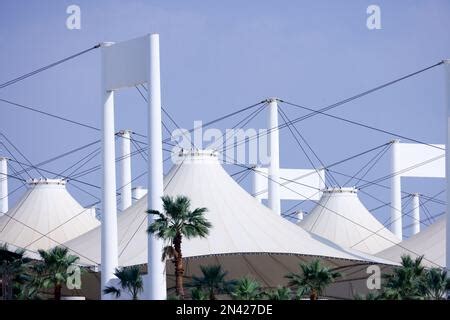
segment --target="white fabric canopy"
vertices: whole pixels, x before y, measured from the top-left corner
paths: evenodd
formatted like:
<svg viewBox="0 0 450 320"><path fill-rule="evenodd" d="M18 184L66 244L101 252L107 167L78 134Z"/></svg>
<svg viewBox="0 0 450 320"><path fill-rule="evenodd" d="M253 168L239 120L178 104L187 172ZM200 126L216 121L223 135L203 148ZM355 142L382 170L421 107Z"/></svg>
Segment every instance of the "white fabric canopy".
<svg viewBox="0 0 450 320"><path fill-rule="evenodd" d="M209 151L196 151L183 156L165 177L165 194L170 195L185 195L191 199L192 208L201 207L208 208L207 218L213 226L207 239L183 240L183 256L187 258L215 255L272 253L277 254L321 256L344 260L348 264L373 262L389 264L391 262L350 249L345 249L324 239L310 234L283 218L277 215L261 204L235 182L219 164L216 154ZM147 195L127 210L119 214L118 221L119 265L145 264L147 260L147 213ZM88 264L100 263L100 228L97 228L65 244L75 253L82 254L81 260Z"/></svg>
<svg viewBox="0 0 450 320"><path fill-rule="evenodd" d="M22 248L34 252L38 249L42 249L46 250L54 246L59 245L84 233L100 225L100 223L95 217L95 208L83 208L68 192L65 185L65 181L57 179L41 179L39 180L31 180L28 185L29 188L19 202L6 214L0 217L0 243L7 243L10 247Z"/></svg>
<svg viewBox="0 0 450 320"><path fill-rule="evenodd" d="M379 256L393 261L400 262L402 255L409 255L413 257L424 255L423 264L430 267L445 267L446 233L446 223L445 216L440 218L434 223L415 235L403 241L397 246L393 246L377 254Z"/></svg>
<svg viewBox="0 0 450 320"><path fill-rule="evenodd" d="M366 209L357 196L357 190L353 188L331 188L324 191L322 197L310 213L304 217L303 221L299 223L304 229L329 240L344 247L356 249L370 254L374 254L392 246L400 241L387 229Z"/></svg>

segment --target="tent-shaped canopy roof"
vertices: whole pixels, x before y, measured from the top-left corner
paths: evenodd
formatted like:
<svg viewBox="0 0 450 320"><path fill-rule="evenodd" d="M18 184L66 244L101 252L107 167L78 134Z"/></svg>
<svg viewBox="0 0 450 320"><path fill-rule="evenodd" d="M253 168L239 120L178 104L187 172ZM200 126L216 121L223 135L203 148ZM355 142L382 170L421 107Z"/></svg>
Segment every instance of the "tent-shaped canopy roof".
<svg viewBox="0 0 450 320"><path fill-rule="evenodd" d="M446 221L445 216L439 219L422 231L399 243L399 245L393 246L377 254L379 256L393 261L400 262L402 255L409 255L413 257L424 255L423 264L430 267L445 267L446 263L445 261L446 245Z"/></svg>
<svg viewBox="0 0 450 320"><path fill-rule="evenodd" d="M165 195L185 195L191 199L192 208L205 207L209 210L206 215L213 226L207 239L192 239L183 241L183 254L185 258L246 254L278 254L331 257L347 264L374 262L390 264L390 262L376 258L352 249L345 249L322 238L312 235L290 222L274 213L255 199L235 182L220 165L217 154L211 151L196 151L183 152L164 180ZM145 264L147 260L147 213L147 195L130 208L119 214L118 221L119 265ZM76 254L81 253L81 260L87 264L100 263L100 228L97 228L65 244ZM271 261L276 265L275 260Z"/></svg>
<svg viewBox="0 0 450 320"><path fill-rule="evenodd" d="M84 233L100 225L100 223L95 217L95 208L84 208L71 196L67 190L65 181L58 179L33 179L28 182L28 190L16 205L6 214L0 217L0 243L7 243L9 246L28 250L34 252L40 249L46 250L54 246L59 245Z"/></svg>
<svg viewBox="0 0 450 320"><path fill-rule="evenodd" d="M310 232L325 238L339 245L349 248L353 248L370 254L374 254L380 251L392 246L400 241L397 237L384 227L364 206L359 199L355 188L331 188L324 190L322 197L313 209L299 224L301 227Z"/></svg>

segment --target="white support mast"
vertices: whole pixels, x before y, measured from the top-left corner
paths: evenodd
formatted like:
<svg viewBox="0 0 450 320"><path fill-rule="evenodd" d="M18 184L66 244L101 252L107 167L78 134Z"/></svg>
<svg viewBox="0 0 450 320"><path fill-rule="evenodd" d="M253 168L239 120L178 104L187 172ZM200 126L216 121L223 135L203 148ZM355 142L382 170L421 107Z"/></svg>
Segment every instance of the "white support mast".
<svg viewBox="0 0 450 320"><path fill-rule="evenodd" d="M446 145L445 149L446 165L446 190L447 196L446 219L446 269L449 270L450 268L450 59L446 59L448 60L444 60L444 64L446 76L446 82L445 86L446 96L446 109L447 121L446 126L447 130L446 135Z"/></svg>
<svg viewBox="0 0 450 320"><path fill-rule="evenodd" d="M416 234L420 232L420 197L419 193L414 193L412 197L412 216L413 220L412 225L412 235Z"/></svg>
<svg viewBox="0 0 450 320"><path fill-rule="evenodd" d="M102 175L103 179L102 184L102 220L101 227L102 231L101 242L101 285L102 299L110 299L112 295L103 295L103 289L110 284L111 280L115 278L114 273L116 267L118 267L118 251L117 228L116 180L115 155L114 105L114 91L106 89L105 82L106 67L104 58L102 58L102 102L103 106L102 110L103 114L102 121ZM102 54L104 56L106 48L112 44L108 43L103 45Z"/></svg>
<svg viewBox="0 0 450 320"><path fill-rule="evenodd" d="M398 148L399 140L393 140L391 148L391 175L392 173L391 182L391 205L390 209L391 213L390 218L390 230L402 241L402 212L401 189L401 177L398 173Z"/></svg>
<svg viewBox="0 0 450 320"><path fill-rule="evenodd" d="M9 208L8 207L8 177L7 162L7 158L3 157L0 157L0 216L8 212Z"/></svg>
<svg viewBox="0 0 450 320"><path fill-rule="evenodd" d="M130 144L131 134L131 130L121 130L118 135L121 137L120 142L121 147L120 152L121 161L120 180L120 191L121 195L120 208L121 212L125 210L132 205L132 197L131 174L131 149Z"/></svg>
<svg viewBox="0 0 450 320"><path fill-rule="evenodd" d="M159 34L150 34L150 60L149 75L148 106L149 110L148 115L148 186L149 190L148 197L148 209L157 210L161 212L163 210L161 198L164 190L163 183L163 166L162 143L161 116L161 98L160 75L160 65ZM150 234L148 236L148 288L146 288L149 300L166 300L166 285L165 262L161 262L162 249L164 245L163 241ZM148 224L153 223L155 217L152 215L148 215Z"/></svg>
<svg viewBox="0 0 450 320"><path fill-rule="evenodd" d="M268 202L269 208L276 213L279 214L281 213L280 204L280 195L279 172L280 168L279 159L279 140L278 117L278 104L276 98L270 98L267 100L269 103L269 113L268 130L270 130L269 135L269 144L270 162L268 174L269 181L268 182Z"/></svg>
<svg viewBox="0 0 450 320"><path fill-rule="evenodd" d="M151 192L148 196L148 208L162 211L163 179L161 116L160 66L159 57L159 34L153 34L114 44L105 42L102 46L102 79L103 113L102 141L103 153L103 164L102 201L103 201L101 246L102 250L101 265L101 290L114 279L114 272L118 264L118 243L116 189L115 159L114 102L114 91L139 84L147 83L149 87L148 94L148 186ZM148 279L145 283L145 292L148 298L154 300L166 299L165 262L160 261L164 242L149 234L148 239ZM126 196L127 200L131 200L131 188ZM148 224L153 223L154 217L149 215ZM130 180L126 173L121 176L126 181ZM128 153L129 146L125 146L122 153ZM110 295L102 295L102 299L108 299Z"/></svg>

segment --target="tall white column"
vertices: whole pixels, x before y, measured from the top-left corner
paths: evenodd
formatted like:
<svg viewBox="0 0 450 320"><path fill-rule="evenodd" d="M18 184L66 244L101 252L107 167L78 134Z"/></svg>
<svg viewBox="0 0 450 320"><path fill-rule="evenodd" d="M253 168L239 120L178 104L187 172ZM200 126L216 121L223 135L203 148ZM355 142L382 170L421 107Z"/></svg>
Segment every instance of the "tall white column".
<svg viewBox="0 0 450 320"><path fill-rule="evenodd" d="M445 62L444 66L446 75L446 87L445 89L446 93L447 127L447 135L445 152L446 160L446 190L447 196L446 219L446 266L447 270L450 270L450 59L443 61Z"/></svg>
<svg viewBox="0 0 450 320"><path fill-rule="evenodd" d="M393 174L391 181L391 205L390 209L391 213L390 218L390 228L393 234L395 234L402 241L402 219L401 186L401 177L398 173L398 150L399 140L393 140L391 148L391 174Z"/></svg>
<svg viewBox="0 0 450 320"><path fill-rule="evenodd" d="M164 190L163 183L163 166L162 143L161 118L161 102L160 69L159 34L150 34L150 59L148 100L149 104L148 123L148 143L149 147L148 152L148 186L149 190L148 199L148 208L162 212L163 208L161 199ZM166 285L165 262L161 262L162 249L164 245L163 241L150 234L148 236L148 272L149 278L147 291L149 300L166 300ZM152 215L148 215L148 222L149 226L156 218Z"/></svg>
<svg viewBox="0 0 450 320"><path fill-rule="evenodd" d="M115 143L114 114L114 92L106 90L105 85L105 70L106 72L104 53L105 48L102 49L102 110L103 114L102 121L102 203L101 244L101 285L102 299L105 300L111 299L112 295L104 295L103 290L105 286L110 285L111 280L115 278L114 273L115 269L118 265L117 214L116 191ZM104 47L112 45L112 43L105 43Z"/></svg>
<svg viewBox="0 0 450 320"><path fill-rule="evenodd" d="M105 288L114 277L114 273L115 269L118 265L117 215L116 192L115 145L114 114L114 91L108 91L104 93L103 120L103 134L102 139L103 151L102 168L103 172L102 195L102 202L103 206L101 227L102 231L101 242L101 291ZM111 295L102 295L102 299L110 299Z"/></svg>
<svg viewBox="0 0 450 320"><path fill-rule="evenodd" d="M118 135L122 138L120 140L121 150L120 157L121 157L120 183L119 187L122 189L120 191L121 193L120 210L123 211L132 205L132 197L131 174L131 146L130 148L131 130L121 130Z"/></svg>
<svg viewBox="0 0 450 320"><path fill-rule="evenodd" d="M7 158L3 157L0 157L0 216L3 214L8 212L8 181Z"/></svg>
<svg viewBox="0 0 450 320"><path fill-rule="evenodd" d="M275 213L280 214L280 195L279 172L279 140L278 117L278 106L276 98L268 98L269 106L269 121L268 126L270 131L269 136L270 163L268 173L269 180L268 183L268 202L269 208L273 210Z"/></svg>
<svg viewBox="0 0 450 320"><path fill-rule="evenodd" d="M420 197L418 193L414 193L412 199L412 216L413 220L412 225L412 233L413 235L419 233L420 231Z"/></svg>

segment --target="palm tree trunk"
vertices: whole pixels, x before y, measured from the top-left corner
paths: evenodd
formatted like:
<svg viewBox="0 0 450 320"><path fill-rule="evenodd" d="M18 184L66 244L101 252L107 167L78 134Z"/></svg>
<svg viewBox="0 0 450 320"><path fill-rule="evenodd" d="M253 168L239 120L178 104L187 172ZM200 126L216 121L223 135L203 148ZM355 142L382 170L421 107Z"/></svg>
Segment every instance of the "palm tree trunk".
<svg viewBox="0 0 450 320"><path fill-rule="evenodd" d="M8 300L7 292L8 284L8 276L5 274L3 274L2 277L2 300Z"/></svg>
<svg viewBox="0 0 450 320"><path fill-rule="evenodd" d="M175 266L176 288L176 294L182 299L184 299L184 293L183 282L184 270L182 257L181 246L182 238L181 234L177 234L177 235L174 240L174 248L176 253L175 260Z"/></svg>
<svg viewBox="0 0 450 320"><path fill-rule="evenodd" d="M57 300L61 300L61 290L62 288L60 284L56 284L54 287L54 299Z"/></svg>
<svg viewBox="0 0 450 320"><path fill-rule="evenodd" d="M314 290L312 290L310 296L310 300L316 300L318 299L317 292Z"/></svg>
<svg viewBox="0 0 450 320"><path fill-rule="evenodd" d="M14 284L13 283L14 276L12 275L8 275L7 280L7 300L13 300L14 296L13 295Z"/></svg>

